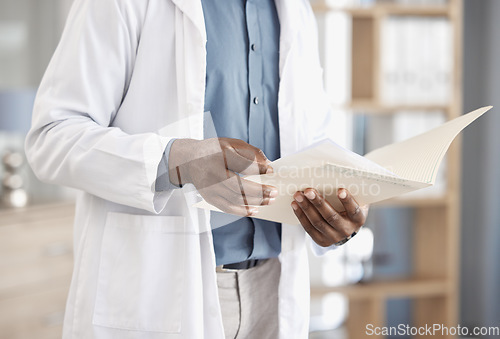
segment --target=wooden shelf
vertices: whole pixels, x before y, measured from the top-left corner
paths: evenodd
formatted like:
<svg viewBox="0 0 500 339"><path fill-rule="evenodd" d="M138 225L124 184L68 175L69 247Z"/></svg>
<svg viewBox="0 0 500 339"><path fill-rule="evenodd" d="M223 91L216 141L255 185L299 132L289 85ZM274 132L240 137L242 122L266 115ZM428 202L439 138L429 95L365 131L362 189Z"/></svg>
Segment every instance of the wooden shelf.
<svg viewBox="0 0 500 339"><path fill-rule="evenodd" d="M440 296L447 295L449 290L447 282L443 279L409 279L407 280L384 281L361 283L351 285L331 287L323 286L311 286L311 297L321 297L326 294L331 293L342 293L350 299L358 300L363 299L382 298L411 297L416 298L421 297Z"/></svg>
<svg viewBox="0 0 500 339"><path fill-rule="evenodd" d="M334 11L344 12L349 14L354 17L363 17L386 16L390 15L413 16L434 16L447 17L452 15L452 13L449 6L441 5L432 5L434 6L421 5L382 4L376 4L371 6L361 7L344 7L332 6L322 2L312 4L313 10L317 13L324 13Z"/></svg>

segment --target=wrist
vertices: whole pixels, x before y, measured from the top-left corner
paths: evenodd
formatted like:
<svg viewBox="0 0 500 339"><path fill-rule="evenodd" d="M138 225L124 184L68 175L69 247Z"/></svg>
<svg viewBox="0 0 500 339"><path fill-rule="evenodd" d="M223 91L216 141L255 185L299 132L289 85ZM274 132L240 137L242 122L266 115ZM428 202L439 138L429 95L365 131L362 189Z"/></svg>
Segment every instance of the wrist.
<svg viewBox="0 0 500 339"><path fill-rule="evenodd" d="M192 182L189 169L191 163L196 157L195 153L198 147L196 145L201 141L193 139L178 139L173 142L170 150L168 162L169 166L169 178L171 183L175 185L181 186Z"/></svg>

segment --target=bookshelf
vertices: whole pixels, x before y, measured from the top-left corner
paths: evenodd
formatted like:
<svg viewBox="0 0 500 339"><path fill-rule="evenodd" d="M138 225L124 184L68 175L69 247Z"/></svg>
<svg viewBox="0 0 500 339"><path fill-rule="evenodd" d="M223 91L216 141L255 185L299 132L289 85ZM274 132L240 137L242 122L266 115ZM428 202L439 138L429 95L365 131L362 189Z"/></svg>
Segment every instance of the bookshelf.
<svg viewBox="0 0 500 339"><path fill-rule="evenodd" d="M330 5L333 1L313 1L312 5L317 16L332 13L345 13L350 19L351 24L350 93L350 100L341 106L355 115L360 114L371 116L394 116L402 111L441 112L447 120L462 115L462 41L462 0L449 0L438 4L421 4L415 5L384 1L365 6L342 6ZM460 137L452 145L447 153L445 174L446 188L440 196L397 198L383 202L381 206L402 207L412 207L415 212L412 243L413 272L409 278L366 282L350 285L330 287L313 284L311 288L311 297L318 298L330 293L340 293L348 299L349 315L345 323L349 339L367 338L364 325L387 326L386 311L387 300L394 298L408 298L412 300L412 325L416 327L435 324L442 324L449 327L457 326L459 305L458 292L459 285L460 225ZM400 19L433 18L445 19L449 26L450 58L450 74L448 95L442 102L388 103L383 100L381 81L383 74L383 26L387 19L396 17ZM455 338L452 336L443 336L443 338ZM377 338L384 336L369 336Z"/></svg>

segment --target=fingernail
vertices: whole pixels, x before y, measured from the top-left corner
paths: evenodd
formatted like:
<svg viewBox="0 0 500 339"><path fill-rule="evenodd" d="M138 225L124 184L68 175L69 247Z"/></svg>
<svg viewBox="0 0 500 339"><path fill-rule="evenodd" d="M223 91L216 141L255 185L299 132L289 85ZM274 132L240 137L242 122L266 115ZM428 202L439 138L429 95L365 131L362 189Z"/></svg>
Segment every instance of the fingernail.
<svg viewBox="0 0 500 339"><path fill-rule="evenodd" d="M295 200L300 203L304 200L303 199L302 194L297 194L299 195L295 196Z"/></svg>
<svg viewBox="0 0 500 339"><path fill-rule="evenodd" d="M277 199L273 198L270 198L269 200L269 204L271 204Z"/></svg>
<svg viewBox="0 0 500 339"><path fill-rule="evenodd" d="M278 196L278 191L275 189L266 189L264 193L265 197L272 198L274 198Z"/></svg>
<svg viewBox="0 0 500 339"><path fill-rule="evenodd" d="M306 192L305 195L307 198L311 200L315 198L316 195L314 191L312 190L310 190Z"/></svg>
<svg viewBox="0 0 500 339"><path fill-rule="evenodd" d="M258 209L252 208L254 209L250 209L249 211L249 215L253 216L254 215L258 214Z"/></svg>
<svg viewBox="0 0 500 339"><path fill-rule="evenodd" d="M272 198L276 198L278 195L278 191L275 189L271 190L269 193L269 197Z"/></svg>
<svg viewBox="0 0 500 339"><path fill-rule="evenodd" d="M269 166L266 171L266 174L270 174L274 172L273 168L270 166Z"/></svg>
<svg viewBox="0 0 500 339"><path fill-rule="evenodd" d="M347 196L347 192L345 190L341 190L339 193L338 197L341 199L345 199Z"/></svg>
<svg viewBox="0 0 500 339"><path fill-rule="evenodd" d="M299 206L295 203L293 201L291 205L294 210L297 210Z"/></svg>

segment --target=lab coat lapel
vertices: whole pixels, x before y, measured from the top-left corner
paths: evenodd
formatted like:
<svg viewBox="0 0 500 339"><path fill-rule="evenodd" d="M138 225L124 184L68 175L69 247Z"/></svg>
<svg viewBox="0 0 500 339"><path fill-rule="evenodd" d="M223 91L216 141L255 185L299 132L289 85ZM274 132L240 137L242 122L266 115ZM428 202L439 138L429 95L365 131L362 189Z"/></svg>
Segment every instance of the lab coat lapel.
<svg viewBox="0 0 500 339"><path fill-rule="evenodd" d="M186 119L191 138L203 139L203 119L205 87L206 65L206 32L201 0L172 0L177 7L175 18L176 22L176 42L177 84L178 94L179 110Z"/></svg>
<svg viewBox="0 0 500 339"><path fill-rule="evenodd" d="M300 143L296 132L297 128L297 117L294 116L293 100L294 95L293 90L294 86L293 81L293 66L291 70L289 65L293 60L293 50L296 43L299 23L297 19L302 8L300 0L275 0L276 7L280 23L280 58L279 62L280 84L278 99L279 125L280 135L280 147L281 157L298 151Z"/></svg>
<svg viewBox="0 0 500 339"><path fill-rule="evenodd" d="M206 34L204 18L202 5L200 0L171 0L178 8L181 11L187 16L197 29L200 36L203 40L206 40Z"/></svg>
<svg viewBox="0 0 500 339"><path fill-rule="evenodd" d="M299 25L296 20L299 14L300 6L297 4L298 0L275 0L276 7L280 23L280 58L279 62L280 74L282 73L296 37Z"/></svg>
<svg viewBox="0 0 500 339"><path fill-rule="evenodd" d="M296 225L282 225L282 250L280 255L281 267L281 276L279 288L280 339L307 337L309 306L309 292L308 275L303 273L308 272L307 255L305 251L305 233L303 228ZM306 8L300 0L275 0L277 10L280 22L280 58L279 62L280 76L280 84L278 104L279 114L280 144L281 157L296 152L303 144L299 133L300 123L299 118L303 119L306 117L297 117L294 106L294 87L293 68L301 65L294 64L294 52L297 48L297 39L300 15ZM295 281L291 286L289 281Z"/></svg>

